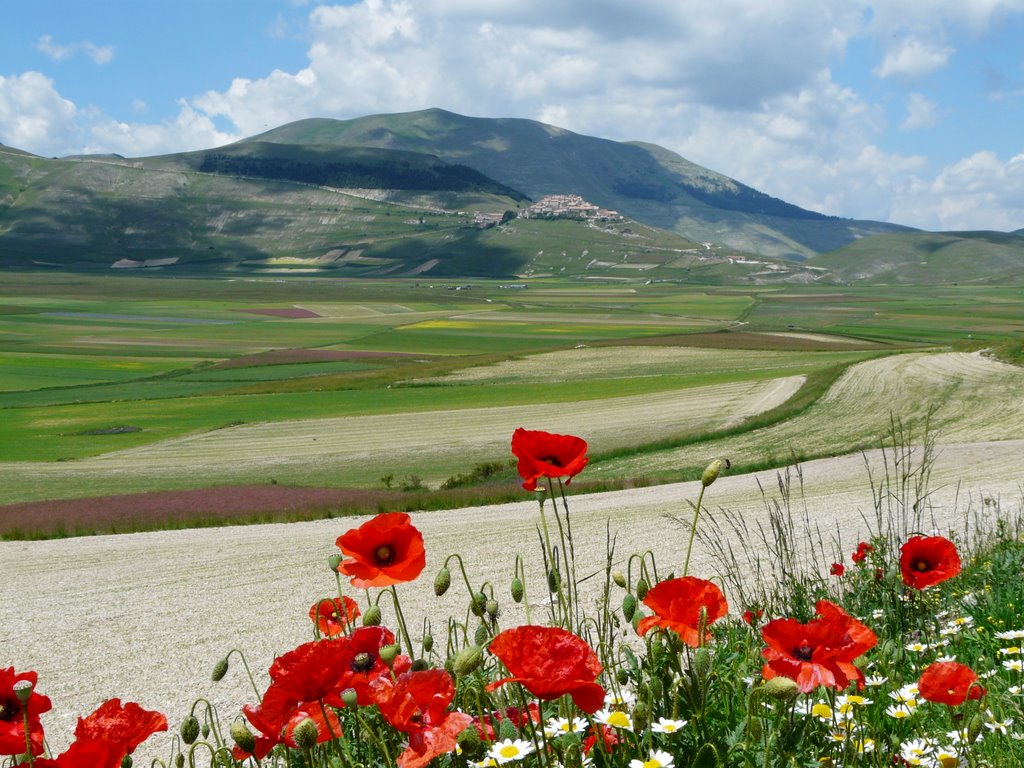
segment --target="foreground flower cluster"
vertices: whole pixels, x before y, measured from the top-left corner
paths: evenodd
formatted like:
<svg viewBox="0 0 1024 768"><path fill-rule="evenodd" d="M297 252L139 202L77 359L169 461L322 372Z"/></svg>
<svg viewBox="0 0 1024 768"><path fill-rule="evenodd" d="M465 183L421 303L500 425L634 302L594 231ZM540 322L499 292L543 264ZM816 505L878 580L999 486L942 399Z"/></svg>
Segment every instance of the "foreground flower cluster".
<svg viewBox="0 0 1024 768"><path fill-rule="evenodd" d="M423 538L406 513L383 513L341 535L329 563L338 589L308 609L315 639L277 656L267 670L269 685L253 688L253 700L228 724L201 698L182 721L166 765L350 768L369 766L480 768L510 764L572 768L700 768L716 766L1024 766L1024 753L1017 730L1024 698L1024 650L1010 643L1024 637L1013 622L1024 593L1019 577L1024 549L1012 536L995 543L968 586L955 541L940 535L915 534L897 542L880 535L858 544L849 562L822 563L816 585L785 605L730 605L719 584L687 573L694 529L676 566L683 572L662 577L650 552L620 560L608 553L601 601L581 600L566 485L587 466L587 444L582 438L518 429L511 439L524 489L538 493L543 584L526 584L521 557L516 557L506 593L489 583L474 586L458 554L449 555L433 579L439 597L452 589L453 576L466 587L466 615L433 619L414 635L405 621L398 587L421 578L427 562ZM46 756L41 717L52 705L36 689L35 673L0 670L0 755L43 768L110 768L131 762L130 754L145 738L168 727L165 716L113 699L79 722L73 745L60 756ZM716 459L704 474L692 521L698 525L703 495L729 463ZM215 682L228 674L230 653L214 669ZM521 614L525 621L502 627L504 614ZM445 627L436 642L430 625Z"/></svg>

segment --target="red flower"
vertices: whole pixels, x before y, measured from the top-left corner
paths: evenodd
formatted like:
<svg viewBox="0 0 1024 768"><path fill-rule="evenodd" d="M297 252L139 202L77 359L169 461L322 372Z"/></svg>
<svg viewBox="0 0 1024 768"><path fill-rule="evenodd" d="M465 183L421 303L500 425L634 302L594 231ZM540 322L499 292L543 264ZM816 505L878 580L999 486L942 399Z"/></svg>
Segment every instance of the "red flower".
<svg viewBox="0 0 1024 768"><path fill-rule="evenodd" d="M718 586L709 581L690 576L685 576L660 582L649 590L643 601L655 614L641 619L637 627L638 634L645 635L653 626L675 631L684 643L693 647L699 646L711 636L707 631L702 639L699 634L701 610L706 612L705 627L726 615L728 608L726 600Z"/></svg>
<svg viewBox="0 0 1024 768"><path fill-rule="evenodd" d="M918 687L921 697L929 701L954 706L962 704L968 699L976 700L985 695L986 690L977 684L978 677L970 667L956 662L934 662L925 669L918 682Z"/></svg>
<svg viewBox="0 0 1024 768"><path fill-rule="evenodd" d="M348 531L337 539L337 545L348 558L338 565L338 572L351 577L351 583L355 588L383 587L415 580L425 567L425 552L422 535L411 523L409 515L395 512L379 514L359 527Z"/></svg>
<svg viewBox="0 0 1024 768"><path fill-rule="evenodd" d="M120 768L123 754L119 754L116 746L107 742L97 741L76 741L70 744L69 748L55 759L36 759L34 764L36 768Z"/></svg>
<svg viewBox="0 0 1024 768"><path fill-rule="evenodd" d="M281 742L283 726L268 719L264 714L261 706L244 705L243 711L250 724L258 731L258 735L254 733L255 741L252 752L247 752L236 744L232 749L232 755L237 761L241 762L251 757L260 760L267 756L274 747Z"/></svg>
<svg viewBox="0 0 1024 768"><path fill-rule="evenodd" d="M955 545L946 538L939 536L929 537L915 536L908 540L901 549L900 567L905 584L919 590L946 580L960 574L961 564Z"/></svg>
<svg viewBox="0 0 1024 768"><path fill-rule="evenodd" d="M122 757L133 752L141 743L157 732L168 730L167 718L159 712L146 710L136 703L129 702L122 705L119 699L114 698L105 702L86 718L80 718L74 733L76 740L85 741L102 741L116 746Z"/></svg>
<svg viewBox="0 0 1024 768"><path fill-rule="evenodd" d="M34 692L38 677L35 671L16 673L13 667L0 668L0 755L17 755L24 754L26 749L25 716L27 711L29 735L32 755L43 754L43 730L40 718L41 714L50 710L52 705L49 698ZM32 691L24 707L15 690L15 684L26 682L31 683Z"/></svg>
<svg viewBox="0 0 1024 768"><path fill-rule="evenodd" d="M749 625L753 626L757 620L763 616L763 610L759 609L745 610L742 616L743 621Z"/></svg>
<svg viewBox="0 0 1024 768"><path fill-rule="evenodd" d="M458 734L474 722L470 715L448 710L455 693L455 685L448 673L440 668L400 674L393 682L390 677L379 677L372 685L374 698L382 715L393 728L408 735L408 746L397 760L398 768L423 768L435 757L455 751Z"/></svg>
<svg viewBox="0 0 1024 768"><path fill-rule="evenodd" d="M821 618L803 624L793 619L777 619L763 626L762 637L769 646L761 651L767 663L762 667L762 675L766 680L781 675L794 680L802 692L808 692L820 685L844 690L851 681L861 682L861 673L853 664L854 660L877 643L877 637L870 629L837 606L826 601L819 601L816 607Z"/></svg>
<svg viewBox="0 0 1024 768"><path fill-rule="evenodd" d="M380 650L396 641L392 632L385 627L362 627L356 630L346 642L347 650L340 662L344 668L339 683L338 689L341 693L350 688L356 692L359 705L365 706L374 703L371 685L377 678L390 675L391 670L398 675L408 670L412 662L408 656L398 655L392 664L390 670L380 657ZM339 707L341 700L335 700Z"/></svg>
<svg viewBox="0 0 1024 768"><path fill-rule="evenodd" d="M851 556L852 561L855 563L862 563L867 557L868 553L874 550L874 547L867 542L862 541L858 543L857 549Z"/></svg>
<svg viewBox="0 0 1024 768"><path fill-rule="evenodd" d="M584 739L582 747L584 755L589 755L592 751L594 747L600 744L599 751L610 754L619 742L619 738L615 728L609 727L602 724L595 724L592 727L589 735Z"/></svg>
<svg viewBox="0 0 1024 768"><path fill-rule="evenodd" d="M518 428L512 435L511 450L518 459L518 472L523 480L523 488L530 491L536 490L538 479L542 477L552 478L567 477L566 484L586 466L589 460L585 455L588 448L586 441L576 436L555 434Z"/></svg>
<svg viewBox="0 0 1024 768"><path fill-rule="evenodd" d="M347 596L342 596L341 598L323 599L314 604L309 611L310 619L315 622L321 634L327 637L335 637L343 634L346 628L361 614L356 602Z"/></svg>
<svg viewBox="0 0 1024 768"><path fill-rule="evenodd" d="M580 709L592 715L603 705L605 690L594 681L603 669L597 655L584 640L563 628L525 625L500 632L490 643L489 651L501 660L512 676L489 684L487 690L492 691L509 682L519 682L532 694L541 700L552 700L568 694Z"/></svg>
<svg viewBox="0 0 1024 768"><path fill-rule="evenodd" d="M845 566L841 563L835 562L831 566L830 574L836 576L840 577L844 575L845 571Z"/></svg>

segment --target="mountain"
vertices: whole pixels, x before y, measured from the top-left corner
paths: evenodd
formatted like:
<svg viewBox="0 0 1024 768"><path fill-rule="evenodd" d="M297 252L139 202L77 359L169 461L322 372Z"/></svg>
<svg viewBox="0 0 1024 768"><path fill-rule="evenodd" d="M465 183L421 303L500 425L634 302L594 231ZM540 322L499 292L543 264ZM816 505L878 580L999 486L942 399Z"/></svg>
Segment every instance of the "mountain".
<svg viewBox="0 0 1024 768"><path fill-rule="evenodd" d="M316 118L293 122L254 137L249 141L396 149L426 153L470 167L535 199L548 194L573 193L651 226L672 230L691 240L712 242L744 252L774 257L802 259L839 248L860 238L886 232L910 231L910 228L878 222L841 219L802 209L699 166L660 146L635 142L627 143L586 136L532 120L465 117L436 108L423 111L340 120Z"/></svg>
<svg viewBox="0 0 1024 768"><path fill-rule="evenodd" d="M1018 284L1024 281L1024 229L1009 233L987 231L973 232L917 232L882 235L861 240L837 250L811 259L808 264L828 270L834 280L846 282L870 282L890 284L924 284L990 282L1005 282Z"/></svg>

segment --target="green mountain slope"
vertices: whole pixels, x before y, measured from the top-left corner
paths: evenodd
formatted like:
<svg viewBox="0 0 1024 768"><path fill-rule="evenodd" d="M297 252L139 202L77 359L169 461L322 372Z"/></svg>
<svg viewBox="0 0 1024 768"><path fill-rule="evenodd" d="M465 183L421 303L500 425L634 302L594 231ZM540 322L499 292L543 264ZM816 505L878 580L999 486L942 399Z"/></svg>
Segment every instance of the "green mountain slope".
<svg viewBox="0 0 1024 768"><path fill-rule="evenodd" d="M454 163L464 164L535 199L547 194L576 193L590 201L650 225L675 231L692 240L714 242L752 254L801 259L848 244L856 239L877 233L908 230L894 225L828 217L765 195L732 179L696 165L660 146L638 143L625 143L585 136L531 120L463 117L443 110L433 109L418 112L364 117L351 120L309 119L288 124L252 138L261 142L390 148L428 153Z"/></svg>
<svg viewBox="0 0 1024 768"><path fill-rule="evenodd" d="M920 232L884 235L863 239L838 250L813 258L808 264L829 269L832 279L846 282L860 281L893 284L937 284L1002 281L1016 283L1024 282L1024 230L1011 233L991 232Z"/></svg>

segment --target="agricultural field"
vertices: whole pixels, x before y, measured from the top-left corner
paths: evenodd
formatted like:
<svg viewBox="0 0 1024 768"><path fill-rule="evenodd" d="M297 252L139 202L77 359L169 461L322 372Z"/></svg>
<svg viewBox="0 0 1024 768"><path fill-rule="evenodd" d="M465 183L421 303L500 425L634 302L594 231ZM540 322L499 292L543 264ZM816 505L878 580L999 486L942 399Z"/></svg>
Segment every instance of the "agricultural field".
<svg viewBox="0 0 1024 768"><path fill-rule="evenodd" d="M346 280L313 278L182 279L10 273L0 289L0 504L230 485L432 489L483 464L505 465L483 484L515 488L514 471L508 467L508 435L518 426L584 435L591 444L591 478L607 487L691 478L710 456L728 456L743 467L780 466L792 458L842 454L874 443L893 415L919 428L928 412L940 441L1003 440L1021 436L1021 370L981 354L982 349L1012 350L1024 332L1024 296L1019 289L978 286L936 289L699 286L637 279L610 282L550 277L512 283L493 281Z"/></svg>

